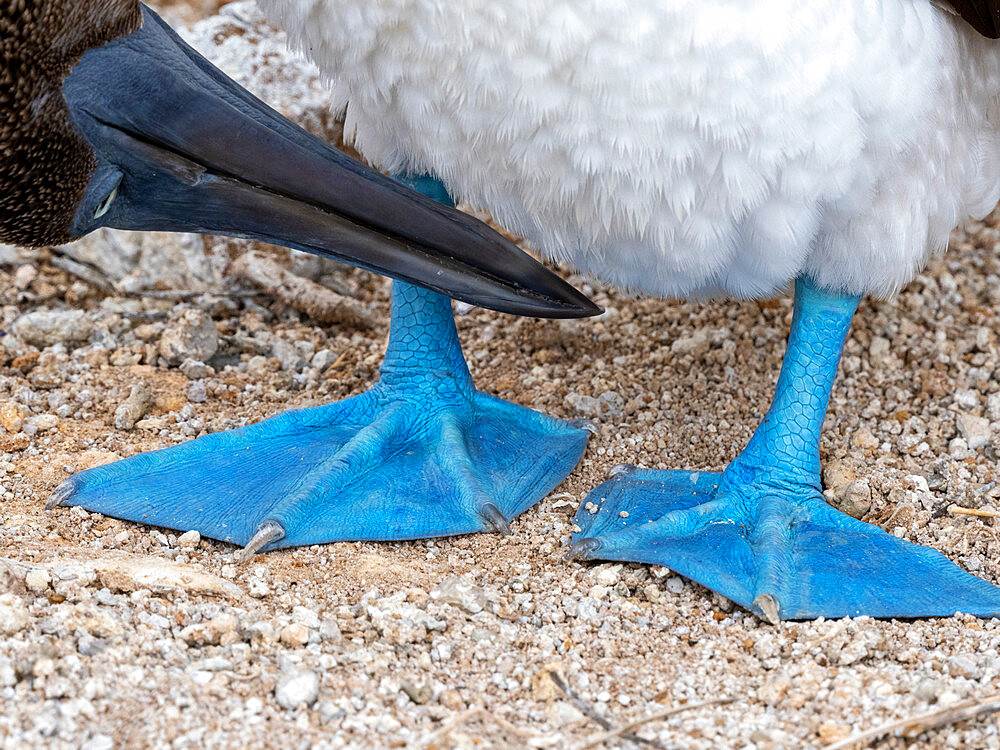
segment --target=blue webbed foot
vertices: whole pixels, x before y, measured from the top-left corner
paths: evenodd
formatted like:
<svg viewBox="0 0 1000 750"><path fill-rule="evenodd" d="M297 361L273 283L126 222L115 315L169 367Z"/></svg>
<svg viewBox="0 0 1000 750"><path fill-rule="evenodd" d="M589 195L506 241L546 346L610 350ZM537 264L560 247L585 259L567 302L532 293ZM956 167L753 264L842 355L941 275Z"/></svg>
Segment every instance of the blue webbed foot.
<svg viewBox="0 0 1000 750"><path fill-rule="evenodd" d="M868 615L875 617L949 616L958 611L985 616L1000 615L1000 589L967 573L932 548L909 543L829 507L818 490L803 488L786 492L761 482L728 489L720 472L634 470L620 473L592 491L578 513L574 549L579 557L662 564L771 620Z"/></svg>
<svg viewBox="0 0 1000 750"><path fill-rule="evenodd" d="M196 529L206 536L246 546L260 529L269 548L346 540L384 540L421 538L485 531L506 531L509 522L544 496L572 470L584 448L587 433L568 424L476 391L432 394L416 388L398 388L379 384L368 392L339 403L288 412L242 429L208 435L193 441L81 472L65 481L52 496L59 505L78 505L107 515L180 530Z"/></svg>
<svg viewBox="0 0 1000 750"><path fill-rule="evenodd" d="M746 448L722 473L677 471L625 470L593 491L575 517L580 529L572 549L576 556L663 564L771 620L869 615L876 617L950 616L958 611L983 616L1000 616L1000 589L967 573L930 548L908 543L829 507L821 494L819 438L842 348L858 299L822 291L806 278L796 282L795 310L789 343L771 407Z"/></svg>
<svg viewBox="0 0 1000 750"><path fill-rule="evenodd" d="M339 403L285 413L263 422L85 471L69 478L54 491L47 506L76 505L111 516L182 530L196 529L205 536L245 545L244 556L263 549L347 540L398 540L434 537L490 530L507 533L509 522L546 495L572 471L585 449L588 433L584 429L482 393L475 388L461 351L449 299L400 281L394 283L390 338L379 382L368 392ZM441 183L431 177L401 178L419 192L446 204L453 204Z"/></svg>

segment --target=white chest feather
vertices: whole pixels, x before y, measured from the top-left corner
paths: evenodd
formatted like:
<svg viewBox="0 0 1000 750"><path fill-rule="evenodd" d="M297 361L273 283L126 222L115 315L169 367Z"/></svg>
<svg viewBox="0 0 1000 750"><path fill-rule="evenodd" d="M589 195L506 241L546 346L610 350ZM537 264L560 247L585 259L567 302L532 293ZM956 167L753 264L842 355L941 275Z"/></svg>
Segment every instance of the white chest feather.
<svg viewBox="0 0 1000 750"><path fill-rule="evenodd" d="M454 195L482 208L547 254L634 291L667 296L769 294L804 272L824 285L855 293L889 294L912 277L930 252L944 248L949 230L967 215L988 213L1000 195L1000 45L981 38L926 0L851 0L847 2L784 0L260 0L262 6L332 81L335 107L346 109L349 132L364 155L386 169L430 171L442 178Z"/></svg>

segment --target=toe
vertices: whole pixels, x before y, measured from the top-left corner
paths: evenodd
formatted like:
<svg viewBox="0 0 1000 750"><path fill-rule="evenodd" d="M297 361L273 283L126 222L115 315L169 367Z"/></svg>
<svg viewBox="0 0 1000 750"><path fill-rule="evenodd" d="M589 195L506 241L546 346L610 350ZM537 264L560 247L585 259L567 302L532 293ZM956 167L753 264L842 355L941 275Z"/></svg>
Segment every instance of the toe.
<svg viewBox="0 0 1000 750"><path fill-rule="evenodd" d="M511 534L510 526L507 520L496 505L491 502L486 502L479 507L479 515L488 528L507 537Z"/></svg>
<svg viewBox="0 0 1000 750"><path fill-rule="evenodd" d="M250 540L235 556L235 561L239 564L244 564L250 561L255 554L271 544L279 541L286 536L285 527L278 521L270 519L263 522Z"/></svg>
<svg viewBox="0 0 1000 750"><path fill-rule="evenodd" d="M77 486L77 481L74 477L70 477L58 485L50 495L45 504L45 510L51 510L61 506L72 505L71 498L75 494Z"/></svg>

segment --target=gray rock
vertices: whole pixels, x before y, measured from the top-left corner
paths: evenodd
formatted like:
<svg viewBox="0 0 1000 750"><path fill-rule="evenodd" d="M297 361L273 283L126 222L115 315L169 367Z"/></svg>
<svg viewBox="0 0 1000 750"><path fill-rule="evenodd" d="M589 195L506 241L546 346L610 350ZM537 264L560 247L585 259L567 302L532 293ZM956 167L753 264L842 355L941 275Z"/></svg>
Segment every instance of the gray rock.
<svg viewBox="0 0 1000 750"><path fill-rule="evenodd" d="M919 699L929 703L935 702L944 690L946 686L942 680L932 679L923 679L914 690L914 695Z"/></svg>
<svg viewBox="0 0 1000 750"><path fill-rule="evenodd" d="M282 370L293 372L301 371L305 367L306 362L295 345L281 338L276 336L273 341L272 348L272 355L279 360Z"/></svg>
<svg viewBox="0 0 1000 750"><path fill-rule="evenodd" d="M313 355L310 366L322 372L329 368L339 357L334 352L328 349L321 349Z"/></svg>
<svg viewBox="0 0 1000 750"><path fill-rule="evenodd" d="M954 401L956 405L966 410L975 410L979 405L979 395L977 391L970 389L959 389L954 394Z"/></svg>
<svg viewBox="0 0 1000 750"><path fill-rule="evenodd" d="M464 577L451 576L432 590L430 594L431 598L437 601L457 606L471 614L475 614L482 611L489 604L485 591Z"/></svg>
<svg viewBox="0 0 1000 750"><path fill-rule="evenodd" d="M421 705L426 703L433 697L433 691L430 685L426 683L418 682L404 678L400 680L400 690L407 695L414 704Z"/></svg>
<svg viewBox="0 0 1000 750"><path fill-rule="evenodd" d="M275 688L275 697L280 706L292 710L304 705L311 705L318 699L319 679L315 672L304 669L284 674L279 680Z"/></svg>
<svg viewBox="0 0 1000 750"><path fill-rule="evenodd" d="M33 435L56 428L59 422L59 418L53 414L41 414L34 417L30 417L24 421L23 430L27 435Z"/></svg>
<svg viewBox="0 0 1000 750"><path fill-rule="evenodd" d="M43 568L35 568L27 572L24 582L28 589L38 596L47 591L51 582L51 576L47 569Z"/></svg>
<svg viewBox="0 0 1000 750"><path fill-rule="evenodd" d="M92 320L83 310L66 310L62 311L39 311L27 313L16 319L10 328L15 336L30 344L40 348L60 343L83 342L87 340L93 328Z"/></svg>
<svg viewBox="0 0 1000 750"><path fill-rule="evenodd" d="M199 235L179 233L137 232L102 229L60 249L61 254L67 255L77 262L94 266L124 290L134 292L150 289L171 289L199 291L222 287L222 271L229 262L225 241L208 240Z"/></svg>
<svg viewBox="0 0 1000 750"><path fill-rule="evenodd" d="M621 416L624 412L625 406L625 401L623 397L615 391L606 391L597 398L601 417L606 418L613 418Z"/></svg>
<svg viewBox="0 0 1000 750"><path fill-rule="evenodd" d="M623 568L621 564L599 565L594 571L594 577L598 584L608 587L613 587L619 582Z"/></svg>
<svg viewBox="0 0 1000 750"><path fill-rule="evenodd" d="M830 505L855 518L861 519L870 511L872 502L872 494L870 486L866 479L857 479L854 470L842 461L836 460L827 463L823 468L823 482L825 489L824 495Z"/></svg>
<svg viewBox="0 0 1000 750"><path fill-rule="evenodd" d="M580 599L577 605L576 616L581 619L588 620L597 618L599 610L599 601L589 596L585 596Z"/></svg>
<svg viewBox="0 0 1000 750"><path fill-rule="evenodd" d="M9 659L4 658L0 660L0 687L11 687L17 683L17 675L13 665Z"/></svg>
<svg viewBox="0 0 1000 750"><path fill-rule="evenodd" d="M345 718L347 713L342 707L331 701L327 701L320 704L319 708L321 721L328 723Z"/></svg>
<svg viewBox="0 0 1000 750"><path fill-rule="evenodd" d="M319 629L320 623L317 613L311 609L304 606L299 605L292 608L292 621L314 630Z"/></svg>
<svg viewBox="0 0 1000 750"><path fill-rule="evenodd" d="M575 392L571 392L564 398L564 403L578 414L585 417L595 417L599 416L601 408L600 402L594 397Z"/></svg>
<svg viewBox="0 0 1000 750"><path fill-rule="evenodd" d="M298 623L293 622L284 627L279 634L279 641L283 644L291 648L301 648L307 645L310 639L310 632L308 628Z"/></svg>
<svg viewBox="0 0 1000 750"><path fill-rule="evenodd" d="M971 452L965 439L961 437L955 437L949 441L948 446L949 454L953 459L960 460L964 459L970 456Z"/></svg>
<svg viewBox="0 0 1000 750"><path fill-rule="evenodd" d="M184 376L192 380L198 380L204 378L209 375L209 369L203 362L196 360L188 359L183 362L179 368Z"/></svg>
<svg viewBox="0 0 1000 750"><path fill-rule="evenodd" d="M270 366L267 358L261 355L254 355L246 362L246 370L249 375L256 378L260 378L266 375L270 371Z"/></svg>
<svg viewBox="0 0 1000 750"><path fill-rule="evenodd" d="M962 412L957 415L956 422L959 432L970 450L976 450L990 443L990 430L989 421L985 418Z"/></svg>
<svg viewBox="0 0 1000 750"><path fill-rule="evenodd" d="M195 646L202 646L217 645L227 636L236 632L238 624L236 617L230 614L222 614L209 620L191 625L185 628L180 632L179 637L190 645Z"/></svg>
<svg viewBox="0 0 1000 750"><path fill-rule="evenodd" d="M841 511L857 519L863 519L871 509L872 501L872 492L869 483L865 478L851 483L842 497L840 502L837 506Z"/></svg>
<svg viewBox="0 0 1000 750"><path fill-rule="evenodd" d="M871 362L876 365L884 365L888 364L891 358L891 345L888 339L880 336L874 336L871 341L869 352Z"/></svg>
<svg viewBox="0 0 1000 750"><path fill-rule="evenodd" d="M187 359L203 361L210 359L218 350L218 337L215 325L211 317L201 310L189 309L168 324L160 340L159 347L160 354L172 365L178 365Z"/></svg>
<svg viewBox="0 0 1000 750"><path fill-rule="evenodd" d="M710 336L710 331L706 329L698 329L692 336L678 339L673 342L671 346L671 352L675 354L690 354L694 356L698 356L707 352L711 345Z"/></svg>
<svg viewBox="0 0 1000 750"><path fill-rule="evenodd" d="M342 638L342 634L339 626L336 620L332 619L324 619L320 625L319 632L320 637L323 641L330 642L339 642Z"/></svg>
<svg viewBox="0 0 1000 750"><path fill-rule="evenodd" d="M204 381L200 380L196 380L189 385L187 392L187 400L193 403L204 403L207 399L207 391Z"/></svg>
<svg viewBox="0 0 1000 750"><path fill-rule="evenodd" d="M0 244L0 266L6 266L10 267L28 263L37 263L39 259L39 250L35 248L24 248L12 245Z"/></svg>
<svg viewBox="0 0 1000 750"><path fill-rule="evenodd" d="M980 671L972 655L968 654L958 654L949 658L947 664L948 671L952 676L959 677L964 677L970 679L976 679Z"/></svg>
<svg viewBox="0 0 1000 750"><path fill-rule="evenodd" d="M869 651L864 637L858 636L837 653L837 662L842 666L848 666L855 663L868 656Z"/></svg>
<svg viewBox="0 0 1000 750"><path fill-rule="evenodd" d="M928 468L928 472L926 477L928 489L932 491L947 491L950 480L950 471L949 462L944 459L932 463Z"/></svg>
<svg viewBox="0 0 1000 750"><path fill-rule="evenodd" d="M115 410L114 422L116 429L129 430L133 429L136 423L147 413L153 402L152 392L146 383L133 384L129 397Z"/></svg>
<svg viewBox="0 0 1000 750"><path fill-rule="evenodd" d="M1000 421L1000 392L998 392L990 395L987 400L987 412L991 421Z"/></svg>
<svg viewBox="0 0 1000 750"><path fill-rule="evenodd" d="M14 594L2 594L0 598L0 635L13 636L29 626L29 613L22 600Z"/></svg>
<svg viewBox="0 0 1000 750"><path fill-rule="evenodd" d="M19 290L24 290L28 288L38 275L37 269L34 265L28 264L19 266L14 275L14 286Z"/></svg>
<svg viewBox="0 0 1000 750"><path fill-rule="evenodd" d="M182 548L194 548L199 546L201 541L201 534L196 530L189 530L176 539L178 546Z"/></svg>

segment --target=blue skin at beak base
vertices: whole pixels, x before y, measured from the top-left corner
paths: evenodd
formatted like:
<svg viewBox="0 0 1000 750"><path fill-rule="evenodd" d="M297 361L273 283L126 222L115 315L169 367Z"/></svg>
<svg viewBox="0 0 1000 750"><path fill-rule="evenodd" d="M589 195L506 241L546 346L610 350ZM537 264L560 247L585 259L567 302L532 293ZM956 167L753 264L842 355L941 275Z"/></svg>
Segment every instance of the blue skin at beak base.
<svg viewBox="0 0 1000 750"><path fill-rule="evenodd" d="M804 277L796 282L795 310L789 342L772 406L745 449L722 473L627 469L596 488L581 505L575 520L581 531L574 536L574 550L579 557L661 564L770 619L802 619L849 616L898 617L950 616L959 611L985 617L1000 615L1000 588L965 572L932 548L909 543L835 510L824 501L820 479L819 439L842 350L859 298L828 293Z"/></svg>
<svg viewBox="0 0 1000 750"><path fill-rule="evenodd" d="M52 494L64 505L77 505L106 515L184 531L195 529L205 536L246 546L260 527L276 521L285 535L267 546L273 548L352 540L401 540L500 530L556 487L574 468L585 449L588 431L476 390L462 354L449 298L397 280L394 284L391 335L379 382L363 394L326 406L290 411L246 428L208 435L174 447L143 454L73 475ZM451 203L442 185L433 179L410 180L411 186L438 200Z"/></svg>

